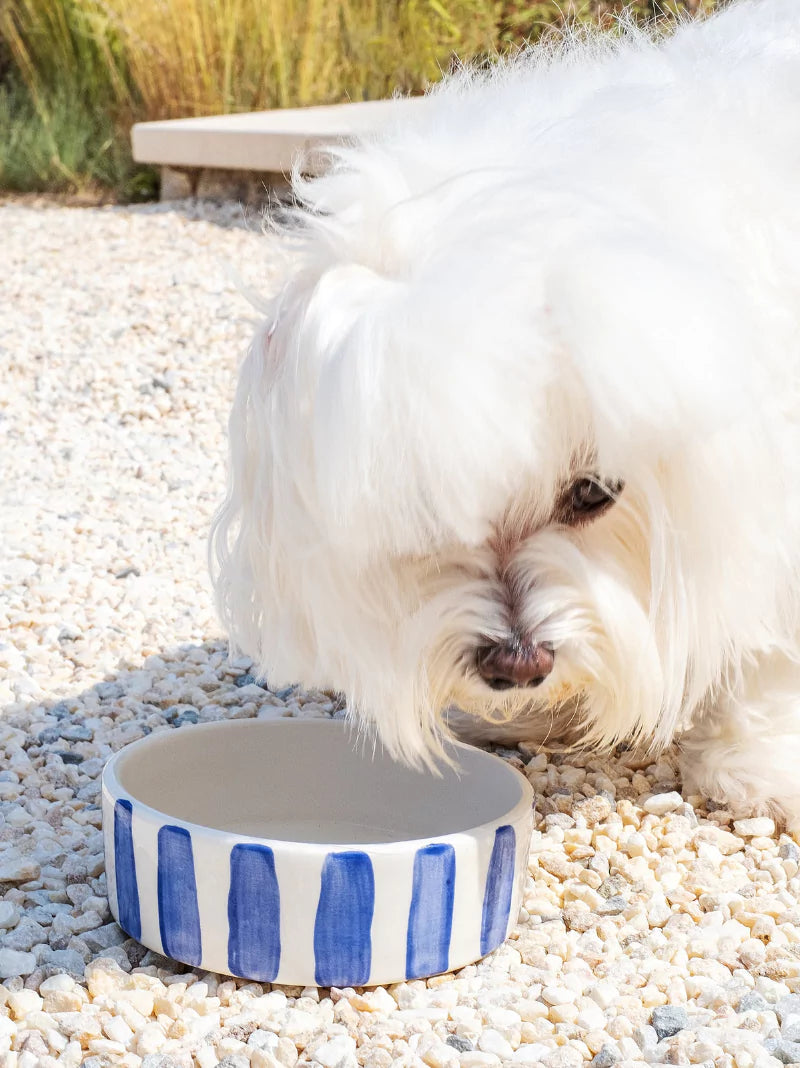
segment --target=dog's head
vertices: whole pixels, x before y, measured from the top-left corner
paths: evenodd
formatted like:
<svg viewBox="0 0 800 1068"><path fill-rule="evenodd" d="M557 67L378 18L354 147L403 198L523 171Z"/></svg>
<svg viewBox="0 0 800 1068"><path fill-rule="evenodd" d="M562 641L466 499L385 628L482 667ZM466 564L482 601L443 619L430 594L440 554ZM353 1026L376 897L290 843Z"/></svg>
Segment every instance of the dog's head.
<svg viewBox="0 0 800 1068"><path fill-rule="evenodd" d="M567 709L588 735L606 743L638 732L668 738L684 703L719 669L726 638L697 616L697 602L724 585L721 537L736 521L735 458L719 437L747 406L747 334L727 280L680 244L628 188L539 174L514 167L480 170L420 160L425 139L410 136L346 151L329 175L301 188L307 207L295 221L285 282L242 367L231 423L232 486L215 528L219 606L235 644L253 656L272 683L301 682L346 693L349 707L395 751L410 759L432 750L441 712L451 704L490 719L540 714L543 722Z"/></svg>

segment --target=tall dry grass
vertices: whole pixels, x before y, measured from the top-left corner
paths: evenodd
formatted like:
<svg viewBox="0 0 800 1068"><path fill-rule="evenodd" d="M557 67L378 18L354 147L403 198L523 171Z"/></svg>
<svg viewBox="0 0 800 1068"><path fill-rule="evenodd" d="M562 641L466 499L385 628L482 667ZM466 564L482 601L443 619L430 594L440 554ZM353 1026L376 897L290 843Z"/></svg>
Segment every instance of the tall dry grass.
<svg viewBox="0 0 800 1068"><path fill-rule="evenodd" d="M113 103L118 106L131 105L131 92L120 40L111 22L110 15L102 0L0 0L0 40L15 69L34 99L42 101L52 93L83 95L103 106Z"/></svg>
<svg viewBox="0 0 800 1068"><path fill-rule="evenodd" d="M163 117L310 104L381 97L397 89L417 91L437 77L454 52L471 55L494 47L494 0L137 0L105 0L127 60L130 76L146 115Z"/></svg>

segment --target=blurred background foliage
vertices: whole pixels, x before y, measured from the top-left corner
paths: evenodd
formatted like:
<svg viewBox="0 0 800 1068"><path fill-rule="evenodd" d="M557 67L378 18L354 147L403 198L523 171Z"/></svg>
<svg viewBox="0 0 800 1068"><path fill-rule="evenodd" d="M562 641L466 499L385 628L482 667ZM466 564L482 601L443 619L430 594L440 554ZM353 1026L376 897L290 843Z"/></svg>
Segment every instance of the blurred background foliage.
<svg viewBox="0 0 800 1068"><path fill-rule="evenodd" d="M73 192L103 190L124 201L154 195L155 173L131 163L128 132L133 121L380 98L395 91L419 93L458 59L482 58L519 47L570 21L597 24L614 32L615 18L624 11L645 22L711 11L717 0L369 0L0 0L0 190Z"/></svg>

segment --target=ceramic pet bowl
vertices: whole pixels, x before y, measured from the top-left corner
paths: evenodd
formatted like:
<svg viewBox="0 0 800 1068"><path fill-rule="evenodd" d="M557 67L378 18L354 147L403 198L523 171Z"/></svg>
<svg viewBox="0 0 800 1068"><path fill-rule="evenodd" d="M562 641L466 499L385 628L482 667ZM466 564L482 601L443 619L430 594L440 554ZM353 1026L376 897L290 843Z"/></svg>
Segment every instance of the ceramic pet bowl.
<svg viewBox="0 0 800 1068"><path fill-rule="evenodd" d="M123 930L146 946L189 965L259 981L294 985L361 986L422 977L462 967L502 944L517 915L532 826L532 790L523 776L498 758L468 746L453 746L460 772L445 769L441 777L413 771L364 746L342 721L286 719L277 721L237 720L156 733L126 748L110 759L103 776L103 812L108 888L112 912Z"/></svg>

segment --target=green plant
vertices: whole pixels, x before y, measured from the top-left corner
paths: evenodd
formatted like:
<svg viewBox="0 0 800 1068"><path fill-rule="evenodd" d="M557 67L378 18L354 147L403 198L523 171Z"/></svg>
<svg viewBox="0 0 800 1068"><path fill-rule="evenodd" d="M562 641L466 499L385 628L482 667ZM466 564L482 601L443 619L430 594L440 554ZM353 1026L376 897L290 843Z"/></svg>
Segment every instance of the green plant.
<svg viewBox="0 0 800 1068"><path fill-rule="evenodd" d="M132 162L127 142L107 113L93 109L68 91L39 96L35 101L24 86L7 81L0 89L0 188L21 192L81 192L92 186L113 189L121 199L142 199L142 183L149 178L152 193L153 172L137 168Z"/></svg>

